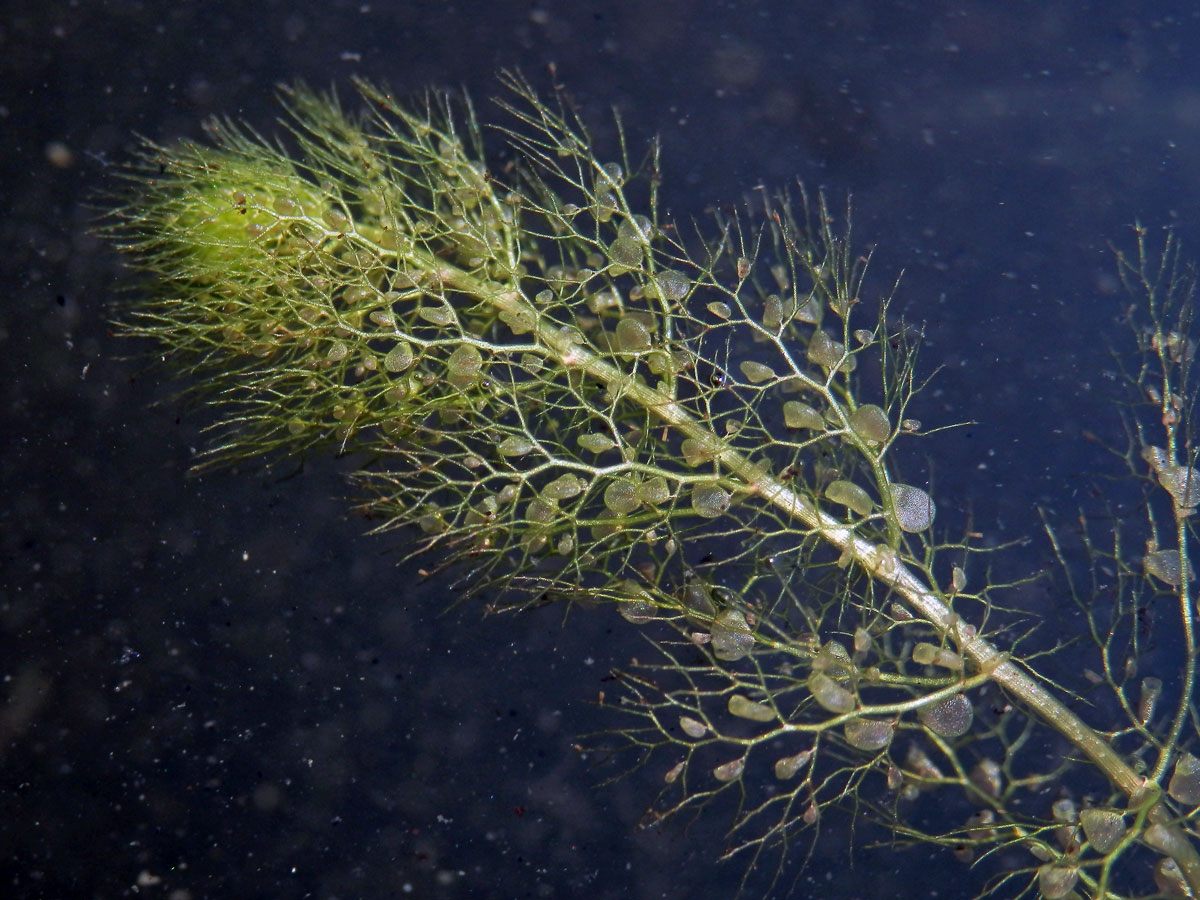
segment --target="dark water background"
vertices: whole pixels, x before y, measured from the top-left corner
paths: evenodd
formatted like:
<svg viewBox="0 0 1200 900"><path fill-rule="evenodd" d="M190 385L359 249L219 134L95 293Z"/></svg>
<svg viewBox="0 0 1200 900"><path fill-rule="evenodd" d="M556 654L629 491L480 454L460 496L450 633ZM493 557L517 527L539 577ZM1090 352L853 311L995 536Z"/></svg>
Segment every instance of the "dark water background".
<svg viewBox="0 0 1200 900"><path fill-rule="evenodd" d="M537 614L485 621L473 607L442 614L450 596L393 565L388 539L361 539L363 523L345 516L339 466L325 463L287 480L278 472L183 478L206 416L173 403L168 390L107 333L121 274L111 252L88 233L88 194L105 185L137 132L162 140L196 133L199 119L220 112L272 128L272 85L283 79L342 85L355 73L388 82L401 94L435 83L490 97L497 68L518 67L544 89L552 66L603 136L609 107L618 107L634 142L660 133L665 145L667 205L681 218L797 177L838 199L853 191L858 239L874 246L877 289L905 270L896 308L928 328L925 364L946 367L916 412L925 423L976 422L927 446L943 516L971 513L991 541L1037 533L1036 504L1069 515L1104 462L1080 434L1115 428L1104 340L1121 338L1106 241L1127 241L1129 223L1172 224L1194 245L1200 192L1200 21L1179 2L676 2L59 3L12 0L0 14L0 355L4 442L0 467L0 889L4 897L334 898L369 897L726 898L737 888L741 867L716 864L724 819L647 833L634 828L662 772L606 788L571 748L575 736L606 723L591 705L605 672L645 646L615 615ZM969 876L944 853L862 854L849 872L846 828L834 818L795 896L959 896ZM1036 570L1047 554L1037 544L1003 560L1012 571Z"/></svg>

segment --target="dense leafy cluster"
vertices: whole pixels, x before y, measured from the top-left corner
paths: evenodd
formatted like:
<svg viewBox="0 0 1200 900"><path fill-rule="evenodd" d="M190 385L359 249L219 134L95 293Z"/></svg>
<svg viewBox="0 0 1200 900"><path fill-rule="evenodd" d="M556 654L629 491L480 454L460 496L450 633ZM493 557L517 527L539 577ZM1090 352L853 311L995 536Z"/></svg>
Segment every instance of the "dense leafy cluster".
<svg viewBox="0 0 1200 900"><path fill-rule="evenodd" d="M1118 544L1109 552L1090 542L1094 587L1116 600L1094 605L1082 583L1071 582L1102 653L1099 678L1117 699L1124 723L1109 733L1090 730L1019 661L999 648L999 583L970 584L977 554L966 539L939 538L930 494L895 476L895 444L925 433L907 410L920 385L914 373L916 334L881 310L859 322L864 267L819 200L759 197L741 213L686 235L660 215L658 154L602 162L586 129L562 101L548 106L520 79L510 78L508 150L491 158L470 106L435 92L409 108L370 84L358 86L372 113L349 115L333 97L289 89L290 146L278 145L228 121L210 124L211 142L145 146L108 230L151 283L123 322L125 333L152 339L221 413L205 465L260 456L271 460L323 448L363 454L359 480L382 530L405 527L420 537L416 550L497 608L539 602L609 603L653 638L659 655L621 675L628 725L607 737L665 773L655 818L734 797L737 811L727 853L781 856L836 803L883 823L900 842L931 841L978 859L995 847L1022 846L1029 863L1001 871L979 892L1040 890L1044 897L1168 894L1200 890L1192 821L1200 795L1191 676L1170 691L1162 721L1135 690L1156 690L1122 669L1140 591L1163 590L1179 601L1188 671L1195 663L1187 544L1192 503L1190 364L1194 347L1176 322L1191 300L1171 245L1157 273L1144 253L1121 268L1151 319L1131 381L1151 392L1166 439L1155 445L1134 409L1127 461L1147 488L1155 543L1141 564ZM1023 759L1020 750L1047 724L1066 737L1089 766ZM952 789L964 815L952 823L927 816L923 797ZM1056 803L1041 789L1061 783Z"/></svg>

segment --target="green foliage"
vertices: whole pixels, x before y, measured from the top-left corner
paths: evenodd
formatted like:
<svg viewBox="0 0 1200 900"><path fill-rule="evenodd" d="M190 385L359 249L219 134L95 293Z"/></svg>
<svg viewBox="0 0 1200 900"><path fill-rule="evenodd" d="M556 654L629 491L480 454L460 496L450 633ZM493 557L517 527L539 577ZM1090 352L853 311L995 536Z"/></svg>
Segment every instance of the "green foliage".
<svg viewBox="0 0 1200 900"><path fill-rule="evenodd" d="M1024 865L987 868L978 892L1049 897L1185 895L1200 890L1194 826L1197 797L1194 614L1188 551L1193 509L1191 282L1170 241L1157 270L1140 234L1137 259L1118 258L1134 307L1139 352L1126 377L1142 393L1127 415L1129 447L1116 449L1144 490L1149 548L1141 559L1126 547L1131 531L1085 529L1089 574L1073 570L1056 531L1068 589L1085 613L1100 657L1094 677L1118 725L1092 730L1038 676L996 582L968 539L940 536L930 495L895 475L895 445L924 435L907 408L922 385L914 371L918 335L880 309L859 322L866 259L855 254L820 199L761 196L742 212L686 235L659 214L659 153L601 161L580 119L509 76L509 153L490 157L470 106L437 92L408 107L373 85L357 85L372 113L349 115L332 96L288 89L289 147L227 122L209 123L210 142L144 147L107 229L149 284L122 324L125 334L151 339L220 413L206 465L325 449L363 454L359 482L381 531L407 527L427 559L498 609L542 602L610 603L653 641L653 657L620 674L622 727L599 738L666 774L651 820L730 800L736 809L726 855L785 860L833 805L882 824L894 844L930 842L983 862L998 848L1019 848ZM1139 607L1153 594L1174 598L1184 639L1179 684L1137 675ZM1049 727L1073 745L1069 762L1035 753Z"/></svg>

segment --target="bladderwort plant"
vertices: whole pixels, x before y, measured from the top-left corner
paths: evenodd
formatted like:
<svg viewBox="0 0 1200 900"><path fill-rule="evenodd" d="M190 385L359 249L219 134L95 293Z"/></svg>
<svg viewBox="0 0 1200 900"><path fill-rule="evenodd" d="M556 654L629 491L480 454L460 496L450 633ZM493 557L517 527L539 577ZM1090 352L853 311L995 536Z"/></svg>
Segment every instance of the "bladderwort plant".
<svg viewBox="0 0 1200 900"><path fill-rule="evenodd" d="M1078 688L1042 676L1053 657L1007 600L986 553L967 536L942 535L929 493L897 476L896 446L929 435L908 409L923 384L914 367L919 334L860 300L865 266L820 199L757 194L741 213L688 229L661 217L659 148L633 159L619 129L615 161L604 161L564 97L545 102L519 76L504 77L507 150L490 160L470 103L436 91L407 106L372 84L357 84L368 112L348 113L334 95L285 88L287 139L279 144L228 120L210 122L208 143L143 144L105 229L147 283L120 320L122 333L149 340L217 410L216 437L201 466L329 451L364 460L355 481L381 533L406 528L434 570L496 609L548 602L610 605L651 639L652 654L618 674L617 726L601 740L662 771L663 789L647 817L688 816L719 800L735 809L726 852L757 867L797 858L831 806L881 827L872 840L887 846L936 844L978 868L977 896L1200 897L1197 812L1200 805L1194 583L1190 554L1200 483L1195 461L1196 344L1190 336L1194 279L1170 235L1159 253L1138 230L1135 251L1115 258L1128 294L1133 350L1117 355L1131 396L1123 418L1127 440L1112 448L1133 500L1046 532L1062 565L1051 589L1077 604L1095 657ZM1160 671L1141 673L1139 613L1150 603L1174 609L1170 660L1155 654Z"/></svg>

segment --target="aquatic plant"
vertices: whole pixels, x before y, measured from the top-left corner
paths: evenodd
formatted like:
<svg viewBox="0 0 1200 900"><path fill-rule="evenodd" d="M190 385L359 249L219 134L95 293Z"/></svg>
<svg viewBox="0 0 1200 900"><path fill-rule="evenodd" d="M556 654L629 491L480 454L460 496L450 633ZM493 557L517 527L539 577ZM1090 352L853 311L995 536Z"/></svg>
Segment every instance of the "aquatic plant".
<svg viewBox="0 0 1200 900"><path fill-rule="evenodd" d="M122 333L150 340L219 414L203 466L316 452L355 453L364 462L355 480L379 532L408 529L430 567L497 610L541 603L607 604L652 640L655 655L618 674L617 724L596 743L632 752L635 764L661 767L665 784L649 818L689 814L724 798L737 808L726 855L787 862L831 805L878 823L888 844L935 844L980 866L979 895L1115 897L1200 896L1194 577L1189 553L1195 507L1193 278L1171 236L1158 254L1139 230L1134 254L1117 256L1135 349L1118 357L1131 395L1124 413L1126 441L1112 447L1130 486L1105 515L1046 530L1062 566L1053 585L1077 604L1096 658L1080 686L1061 686L1049 677L1055 657L1009 598L1022 583L999 583L973 533L946 534L928 491L899 477L898 447L933 433L910 417L920 333L860 298L866 266L819 197L758 194L742 210L691 230L661 216L659 148L633 158L620 131L614 161L605 161L563 97L547 104L520 78L508 76L506 150L490 156L470 103L436 91L407 106L372 84L357 84L368 112L348 113L334 95L286 89L289 136L279 144L231 121L210 122L208 143L144 144L105 230L148 283L121 319ZM1173 602L1179 641L1143 675L1141 612Z"/></svg>

